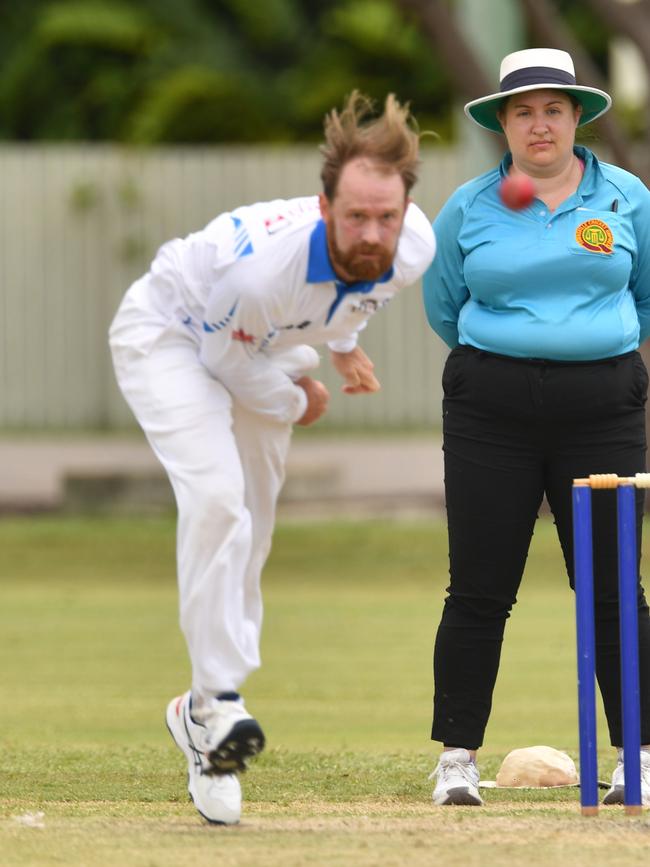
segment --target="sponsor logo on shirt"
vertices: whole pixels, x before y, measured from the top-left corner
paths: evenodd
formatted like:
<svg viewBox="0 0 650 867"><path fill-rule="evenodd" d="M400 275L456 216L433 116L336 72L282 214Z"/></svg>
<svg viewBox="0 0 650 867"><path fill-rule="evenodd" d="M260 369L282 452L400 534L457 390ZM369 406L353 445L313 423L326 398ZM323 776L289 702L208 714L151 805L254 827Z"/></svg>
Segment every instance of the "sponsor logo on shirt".
<svg viewBox="0 0 650 867"><path fill-rule="evenodd" d="M382 299L366 298L355 301L351 303L349 308L352 312L356 312L364 314L372 315L379 309L385 306L389 303L390 299Z"/></svg>
<svg viewBox="0 0 650 867"><path fill-rule="evenodd" d="M311 325L311 320L305 320L301 322L294 325L294 323L282 326L280 326L280 330L291 330L295 328L301 330L306 328Z"/></svg>
<svg viewBox="0 0 650 867"><path fill-rule="evenodd" d="M255 338L254 335L248 334L243 329L239 329L232 332L232 339L238 341L251 344L255 342Z"/></svg>
<svg viewBox="0 0 650 867"><path fill-rule="evenodd" d="M598 253L612 254L613 250L613 235L611 229L605 222L595 219L591 219L580 224L577 229L575 237L577 242L586 249Z"/></svg>
<svg viewBox="0 0 650 867"><path fill-rule="evenodd" d="M286 202L284 210L264 219L263 224L267 234L271 235L291 225L295 219L299 219L305 214L309 214L315 211L319 211L318 197L309 197L306 199L302 199Z"/></svg>
<svg viewBox="0 0 650 867"><path fill-rule="evenodd" d="M290 224L290 220L283 214L279 214L275 216L264 220L264 224L267 234L273 234L281 230Z"/></svg>

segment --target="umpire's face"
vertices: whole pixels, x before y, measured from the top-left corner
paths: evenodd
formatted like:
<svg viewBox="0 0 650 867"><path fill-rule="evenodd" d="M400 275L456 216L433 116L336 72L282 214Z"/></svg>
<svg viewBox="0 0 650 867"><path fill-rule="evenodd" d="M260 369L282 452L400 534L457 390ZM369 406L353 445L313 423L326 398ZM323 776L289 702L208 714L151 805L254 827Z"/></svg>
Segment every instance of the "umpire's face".
<svg viewBox="0 0 650 867"><path fill-rule="evenodd" d="M400 175L390 167L360 157L347 162L341 172L334 198L330 200L322 193L320 197L321 214L327 226L328 248L333 267L339 277L347 282L368 281L377 280L392 266L408 203L403 181Z"/></svg>

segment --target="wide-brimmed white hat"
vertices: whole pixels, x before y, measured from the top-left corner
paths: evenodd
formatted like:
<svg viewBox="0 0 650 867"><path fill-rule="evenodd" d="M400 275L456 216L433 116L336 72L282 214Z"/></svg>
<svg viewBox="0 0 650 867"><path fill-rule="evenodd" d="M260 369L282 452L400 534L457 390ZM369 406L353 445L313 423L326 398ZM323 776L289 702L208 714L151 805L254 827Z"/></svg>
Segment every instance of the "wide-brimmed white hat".
<svg viewBox="0 0 650 867"><path fill-rule="evenodd" d="M491 131L503 132L497 117L497 113L504 99L510 95L531 90L544 89L558 89L574 96L580 103L583 109L578 125L582 126L603 114L611 107L611 97L602 90L577 85L572 57L566 52L561 50L544 48L537 48L518 51L508 55L502 60L500 70L500 88L499 92L468 102L464 108L466 115L479 125Z"/></svg>

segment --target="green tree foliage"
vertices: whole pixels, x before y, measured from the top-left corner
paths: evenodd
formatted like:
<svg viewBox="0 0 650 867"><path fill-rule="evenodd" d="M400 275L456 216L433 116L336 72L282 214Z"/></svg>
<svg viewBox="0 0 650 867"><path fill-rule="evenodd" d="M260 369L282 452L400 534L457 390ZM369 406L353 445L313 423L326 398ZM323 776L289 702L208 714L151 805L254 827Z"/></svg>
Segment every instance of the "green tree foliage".
<svg viewBox="0 0 650 867"><path fill-rule="evenodd" d="M0 80L0 137L17 140L107 140L140 143L171 142L229 142L314 140L321 136L323 114L358 87L381 102L389 91L410 102L422 127L444 132L449 126L452 94L446 74L414 22L407 21L391 0L206 0L23 0L4 11L0 47L3 59Z"/></svg>
<svg viewBox="0 0 650 867"><path fill-rule="evenodd" d="M122 0L2 0L2 27L0 31L0 138L18 140L69 140L188 143L313 141L321 137L323 115L357 87L381 102L389 91L410 102L421 127L450 139L454 84L415 20L407 20L397 0ZM555 5L582 44L604 69L607 62L608 31L581 0L555 0Z"/></svg>

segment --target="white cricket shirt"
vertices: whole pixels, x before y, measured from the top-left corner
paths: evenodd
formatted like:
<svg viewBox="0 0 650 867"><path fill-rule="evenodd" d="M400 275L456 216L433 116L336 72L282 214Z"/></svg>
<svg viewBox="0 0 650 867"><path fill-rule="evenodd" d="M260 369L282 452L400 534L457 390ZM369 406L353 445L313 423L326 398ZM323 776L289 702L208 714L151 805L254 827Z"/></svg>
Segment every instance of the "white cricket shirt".
<svg viewBox="0 0 650 867"><path fill-rule="evenodd" d="M302 344L313 346L326 344L335 351L348 352L355 347L358 333L376 311L387 305L399 290L417 281L434 258L435 240L430 221L416 205L409 204L392 268L376 282L347 284L337 278L331 265L317 196L250 204L220 215L202 230L161 246L148 273L129 288L109 332L112 345L128 345L146 354L171 321L180 322L195 342L201 362L246 408L286 421L296 421L306 409L306 395L273 361L273 355Z"/></svg>

